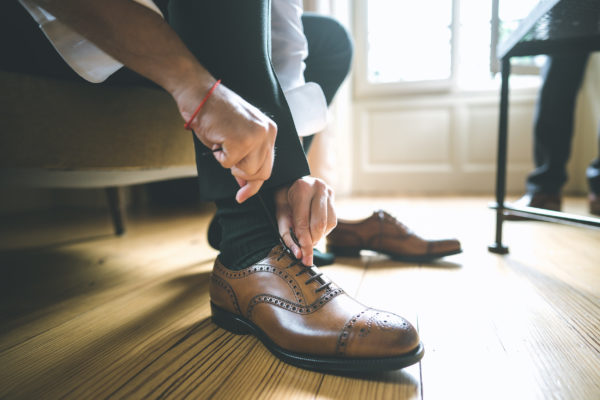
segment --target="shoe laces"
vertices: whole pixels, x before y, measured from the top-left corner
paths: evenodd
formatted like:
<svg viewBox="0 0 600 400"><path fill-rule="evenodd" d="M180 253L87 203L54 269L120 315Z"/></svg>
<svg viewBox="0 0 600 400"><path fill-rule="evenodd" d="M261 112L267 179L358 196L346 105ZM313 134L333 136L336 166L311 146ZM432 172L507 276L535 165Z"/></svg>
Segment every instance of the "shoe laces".
<svg viewBox="0 0 600 400"><path fill-rule="evenodd" d="M402 230L408 235L413 233L408 227L391 214L386 211L382 210L377 210L376 213L381 223L385 221L389 222L395 225Z"/></svg>
<svg viewBox="0 0 600 400"><path fill-rule="evenodd" d="M290 248L286 244L279 232L278 226L276 223L260 193L257 193L256 196L260 202L267 218L270 223L282 246L282 251L276 260L279 261L286 255L291 258L291 263L285 268L287 269L300 264L302 267L301 271L296 274L297 277L307 272L311 277L304 283L307 285L314 281L318 281L321 285L314 291L317 293L324 290L330 290L331 281L324 279L323 275L314 265L310 266L304 265L301 260L297 259ZM292 239L300 248L301 246L291 226L289 231Z"/></svg>
<svg viewBox="0 0 600 400"><path fill-rule="evenodd" d="M300 271L294 275L297 277L301 276L303 274L307 273L311 276L305 281L305 285L307 285L314 281L318 281L321 285L315 290L316 293L320 292L324 290L329 290L332 282L327 280L323 278L323 273L319 272L316 266L308 266L302 263L300 259L296 258L292 251L285 244L282 239L282 250L277 259L278 262L286 255L291 258L291 263L284 269L288 269L294 266L299 265L302 267Z"/></svg>

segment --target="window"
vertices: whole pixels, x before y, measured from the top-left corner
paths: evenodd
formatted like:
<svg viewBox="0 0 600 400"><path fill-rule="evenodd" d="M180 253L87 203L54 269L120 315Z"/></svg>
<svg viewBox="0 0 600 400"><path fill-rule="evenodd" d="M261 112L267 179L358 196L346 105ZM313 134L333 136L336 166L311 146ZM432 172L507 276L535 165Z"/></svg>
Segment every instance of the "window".
<svg viewBox="0 0 600 400"><path fill-rule="evenodd" d="M441 91L468 89L495 88L497 84L495 74L498 70L498 62L495 56L497 44L509 35L536 4L537 0L355 0L355 24L357 43L356 88L358 95L410 92ZM543 59L539 57L524 57L515 60L513 73L538 73Z"/></svg>
<svg viewBox="0 0 600 400"><path fill-rule="evenodd" d="M451 40L452 36L452 1L443 1L438 5L435 13L431 12L431 1L383 0L369 2L367 12L368 37L367 42L368 81L374 83L405 82L445 80L450 79L452 74ZM411 38L405 41L401 38Z"/></svg>

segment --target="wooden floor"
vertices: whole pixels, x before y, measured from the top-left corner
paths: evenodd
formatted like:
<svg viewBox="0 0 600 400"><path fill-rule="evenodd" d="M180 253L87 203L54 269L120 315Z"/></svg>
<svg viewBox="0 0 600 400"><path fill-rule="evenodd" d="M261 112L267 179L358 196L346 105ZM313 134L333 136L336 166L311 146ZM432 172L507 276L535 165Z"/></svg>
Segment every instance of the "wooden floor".
<svg viewBox="0 0 600 400"><path fill-rule="evenodd" d="M253 337L233 335L211 324L207 290L209 273L216 254L206 243L205 234L211 210L154 211L131 219L128 233L123 238L112 237L107 215L69 211L5 218L0 222L0 399L109 398L338 399L600 399L600 231L535 222L512 222L505 224L506 242L512 251L506 257L488 253L486 247L492 241L493 213L486 208L489 197L463 198L374 198L339 201L340 217L362 217L375 207L388 209L424 237L456 236L462 240L464 252L433 264L398 263L370 253L359 259L342 258L322 271L365 304L399 313L417 325L427 350L422 363L396 372L366 376L326 375L294 368L277 360ZM581 211L585 203L571 198L568 206Z"/></svg>

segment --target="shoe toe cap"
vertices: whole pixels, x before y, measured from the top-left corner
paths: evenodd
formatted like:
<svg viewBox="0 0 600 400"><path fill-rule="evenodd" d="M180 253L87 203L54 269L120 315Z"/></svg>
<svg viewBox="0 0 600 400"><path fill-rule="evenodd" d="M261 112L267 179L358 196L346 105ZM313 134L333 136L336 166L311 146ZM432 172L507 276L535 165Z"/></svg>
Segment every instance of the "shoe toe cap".
<svg viewBox="0 0 600 400"><path fill-rule="evenodd" d="M461 250L461 245L459 240L455 239L446 239L444 240L430 241L429 252L433 255L438 254L442 254L458 252Z"/></svg>
<svg viewBox="0 0 600 400"><path fill-rule="evenodd" d="M347 356L356 357L391 357L403 355L409 353L414 350L419 346L420 340L418 333L412 324L402 317L392 313L373 309L369 309L348 329L346 328L340 337L343 342L345 332L347 339Z"/></svg>

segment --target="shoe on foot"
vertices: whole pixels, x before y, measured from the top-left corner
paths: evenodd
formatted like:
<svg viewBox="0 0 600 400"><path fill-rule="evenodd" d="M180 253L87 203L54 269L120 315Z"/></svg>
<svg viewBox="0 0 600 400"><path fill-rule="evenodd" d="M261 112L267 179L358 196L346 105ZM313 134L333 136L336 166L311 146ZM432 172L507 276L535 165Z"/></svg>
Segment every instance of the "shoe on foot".
<svg viewBox="0 0 600 400"><path fill-rule="evenodd" d="M562 201L560 194L552 194L538 192L534 193L527 193L519 199L511 204L520 207L529 207L545 209L553 211L561 211ZM503 219L513 221L530 220L530 218L505 214Z"/></svg>
<svg viewBox="0 0 600 400"><path fill-rule="evenodd" d="M375 212L369 217L363 220L353 222L349 221L339 220L337 226L327 237L327 247L328 251L341 256L358 256L361 250L370 250L386 254L397 260L404 261L427 262L441 257L462 253L460 242L455 239L433 240L426 240L415 234L402 223L385 211L380 210Z"/></svg>
<svg viewBox="0 0 600 400"><path fill-rule="evenodd" d="M600 194L590 193L588 199L589 197L589 210L591 214L595 215L600 216Z"/></svg>
<svg viewBox="0 0 600 400"><path fill-rule="evenodd" d="M235 271L227 269L216 259L209 285L213 321L222 328L238 334L253 334L277 357L283 361L302 368L327 372L367 372L399 369L418 362L423 356L424 352L417 330L401 316L367 307L353 299L319 272L316 267L306 267L282 246L278 245L261 261L243 270Z"/></svg>

